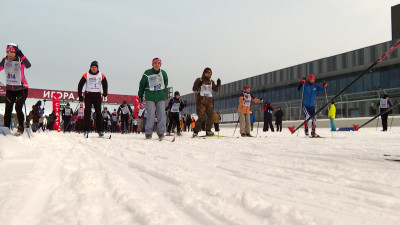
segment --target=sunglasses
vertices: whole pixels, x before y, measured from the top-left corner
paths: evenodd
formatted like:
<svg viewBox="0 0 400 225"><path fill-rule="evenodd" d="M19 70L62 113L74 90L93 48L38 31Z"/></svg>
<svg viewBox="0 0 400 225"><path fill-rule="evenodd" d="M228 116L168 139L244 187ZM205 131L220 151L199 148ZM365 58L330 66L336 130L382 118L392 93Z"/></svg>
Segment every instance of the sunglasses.
<svg viewBox="0 0 400 225"><path fill-rule="evenodd" d="M211 71L206 71L205 74L211 74Z"/></svg>
<svg viewBox="0 0 400 225"><path fill-rule="evenodd" d="M6 53L17 53L14 51L6 51Z"/></svg>

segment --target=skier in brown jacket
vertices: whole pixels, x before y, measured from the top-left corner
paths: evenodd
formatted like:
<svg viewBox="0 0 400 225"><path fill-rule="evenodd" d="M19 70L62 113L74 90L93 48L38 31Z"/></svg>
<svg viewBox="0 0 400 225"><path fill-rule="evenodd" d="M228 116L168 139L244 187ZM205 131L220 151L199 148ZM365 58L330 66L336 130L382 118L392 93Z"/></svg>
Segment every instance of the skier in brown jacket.
<svg viewBox="0 0 400 225"><path fill-rule="evenodd" d="M212 70L209 68L205 68L203 72L202 77L196 79L193 86L193 90L196 94L196 110L198 117L193 133L193 137L197 137L198 133L201 129L201 125L205 119L205 116L207 116L206 129L206 136L212 136L215 134L211 130L213 123L213 117L214 111L212 101L212 91L218 92L220 88L221 84L221 80L219 78L217 81L217 86L211 78L212 74Z"/></svg>

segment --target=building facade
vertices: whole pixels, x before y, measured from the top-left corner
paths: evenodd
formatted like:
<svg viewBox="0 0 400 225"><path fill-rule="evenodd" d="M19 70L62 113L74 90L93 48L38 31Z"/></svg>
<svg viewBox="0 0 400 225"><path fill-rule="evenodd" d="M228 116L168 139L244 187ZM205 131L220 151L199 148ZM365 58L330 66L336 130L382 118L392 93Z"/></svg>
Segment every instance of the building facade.
<svg viewBox="0 0 400 225"><path fill-rule="evenodd" d="M238 105L238 98L241 93L243 85L249 84L252 89L252 93L258 98L262 98L267 100L274 106L281 106L284 112L286 120L298 120L301 116L300 109L302 93L296 89L302 77L312 74L316 74L316 83L321 85L324 80L328 84L327 91L327 97L322 94L317 100L317 108L323 104L338 93L379 58L388 50L400 40L393 40L387 42L324 58L251 77L222 85L219 95L215 94L214 103L214 108L222 114L226 114L235 113ZM355 117L376 115L377 111L376 102L385 94L389 94L393 101L400 99L400 48L397 48L381 62L370 71L363 76L342 95L335 100L338 117ZM187 113L195 113L195 93L182 96L182 99L187 100L188 104L186 109ZM259 111L261 106L252 103L253 111ZM321 112L321 118L328 114L325 112ZM400 112L396 108L395 113Z"/></svg>

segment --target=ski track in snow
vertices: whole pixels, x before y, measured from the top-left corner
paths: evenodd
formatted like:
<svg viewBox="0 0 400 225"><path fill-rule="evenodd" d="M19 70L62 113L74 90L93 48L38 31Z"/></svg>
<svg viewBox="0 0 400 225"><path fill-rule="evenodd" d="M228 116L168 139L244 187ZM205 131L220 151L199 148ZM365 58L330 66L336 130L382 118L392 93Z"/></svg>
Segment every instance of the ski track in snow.
<svg viewBox="0 0 400 225"><path fill-rule="evenodd" d="M357 132L345 132L331 133L326 129L319 129L321 135L327 138L312 139L300 134L291 134L286 130L281 133L259 133L260 138L190 138L191 133L183 133L184 137L177 137L175 142L145 140L143 135L129 135L113 134L112 139L84 138L82 134L70 133L65 134L54 132L36 133L32 139L26 137L0 136L0 225L81 225L94 224L98 225L165 224L268 224L323 225L372 224L398 224L400 220L400 163L384 159L398 156L383 156L383 154L400 155L400 128L394 127L391 132L383 133L367 127ZM222 128L221 135L231 136L234 128Z"/></svg>

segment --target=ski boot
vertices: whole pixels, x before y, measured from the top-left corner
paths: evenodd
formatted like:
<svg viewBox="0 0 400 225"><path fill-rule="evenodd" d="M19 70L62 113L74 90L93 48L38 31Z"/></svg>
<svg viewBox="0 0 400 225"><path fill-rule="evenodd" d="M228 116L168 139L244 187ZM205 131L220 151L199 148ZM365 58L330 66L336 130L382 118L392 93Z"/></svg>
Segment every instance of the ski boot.
<svg viewBox="0 0 400 225"><path fill-rule="evenodd" d="M211 131L210 130L206 131L206 136L212 136L215 134Z"/></svg>
<svg viewBox="0 0 400 225"><path fill-rule="evenodd" d="M311 137L316 138L321 137L317 134L316 134L315 130L312 130L311 135Z"/></svg>
<svg viewBox="0 0 400 225"><path fill-rule="evenodd" d="M99 137L104 137L104 133L101 131L98 132Z"/></svg>
<svg viewBox="0 0 400 225"><path fill-rule="evenodd" d="M151 134L147 134L145 135L146 139L151 139L152 137L152 135Z"/></svg>
<svg viewBox="0 0 400 225"><path fill-rule="evenodd" d="M308 128L305 128L305 135L308 136L309 135L309 131Z"/></svg>
<svg viewBox="0 0 400 225"><path fill-rule="evenodd" d="M193 132L193 137L198 137L198 132Z"/></svg>
<svg viewBox="0 0 400 225"><path fill-rule="evenodd" d="M19 136L23 134L24 132L24 128L22 126L18 126L17 133L16 131L15 136Z"/></svg>
<svg viewBox="0 0 400 225"><path fill-rule="evenodd" d="M181 136L182 135L180 131L179 133L178 131L177 136Z"/></svg>
<svg viewBox="0 0 400 225"><path fill-rule="evenodd" d="M159 138L160 141L164 139L165 135L164 137L164 134L157 134Z"/></svg>
<svg viewBox="0 0 400 225"><path fill-rule="evenodd" d="M246 133L246 136L249 137L253 137L250 133Z"/></svg>
<svg viewBox="0 0 400 225"><path fill-rule="evenodd" d="M247 136L244 132L243 134L242 132L241 137L246 137Z"/></svg>

